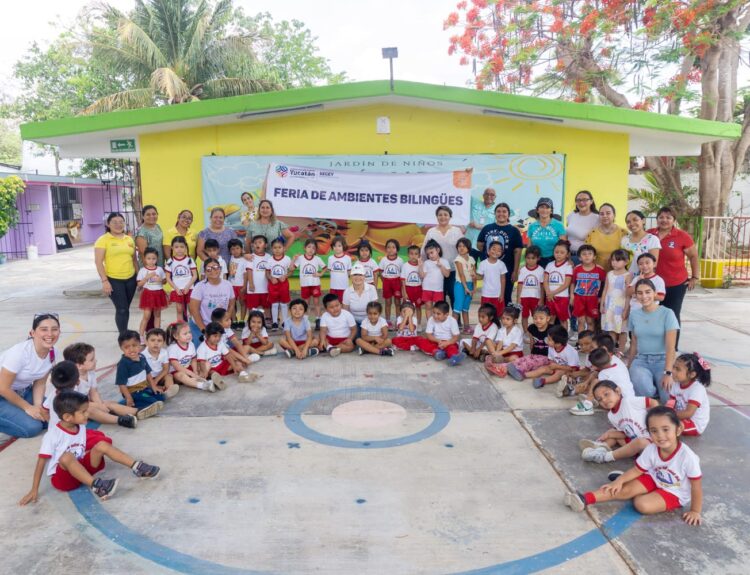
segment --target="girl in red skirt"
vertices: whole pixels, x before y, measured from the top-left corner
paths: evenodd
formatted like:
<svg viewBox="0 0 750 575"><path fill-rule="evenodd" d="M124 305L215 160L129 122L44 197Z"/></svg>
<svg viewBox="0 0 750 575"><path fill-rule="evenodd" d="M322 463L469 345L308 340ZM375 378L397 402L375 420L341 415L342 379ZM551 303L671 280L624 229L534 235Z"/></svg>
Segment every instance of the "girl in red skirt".
<svg viewBox="0 0 750 575"><path fill-rule="evenodd" d="M153 314L153 325L155 329L161 327L161 310L168 306L166 294L163 288L167 278L163 268L157 266L158 252L153 248L146 248L143 256L144 266L139 271L137 277L137 286L144 289L141 294L139 308L144 311L139 330L142 343L145 343L145 331Z"/></svg>

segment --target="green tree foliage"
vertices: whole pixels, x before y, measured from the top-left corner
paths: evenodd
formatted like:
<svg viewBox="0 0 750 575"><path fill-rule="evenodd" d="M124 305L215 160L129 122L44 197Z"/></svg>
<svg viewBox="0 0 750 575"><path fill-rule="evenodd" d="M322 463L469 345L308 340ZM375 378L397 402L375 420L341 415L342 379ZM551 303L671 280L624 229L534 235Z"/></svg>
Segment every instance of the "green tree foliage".
<svg viewBox="0 0 750 575"><path fill-rule="evenodd" d="M0 121L0 163L15 165L21 165L22 156L21 139L17 128L4 121Z"/></svg>
<svg viewBox="0 0 750 575"><path fill-rule="evenodd" d="M0 180L0 239L8 232L8 230L18 222L19 213L16 204L16 200L17 196L25 191L25 186L22 180L17 176L9 176Z"/></svg>
<svg viewBox="0 0 750 575"><path fill-rule="evenodd" d="M272 15L267 12L251 16L244 15L242 9L237 9L237 23L250 34L258 37L258 57L266 66L275 72L284 88L306 87L323 84L338 84L347 80L345 72L333 72L327 59L320 55L316 43L317 39L303 22L295 19L278 21L274 21Z"/></svg>

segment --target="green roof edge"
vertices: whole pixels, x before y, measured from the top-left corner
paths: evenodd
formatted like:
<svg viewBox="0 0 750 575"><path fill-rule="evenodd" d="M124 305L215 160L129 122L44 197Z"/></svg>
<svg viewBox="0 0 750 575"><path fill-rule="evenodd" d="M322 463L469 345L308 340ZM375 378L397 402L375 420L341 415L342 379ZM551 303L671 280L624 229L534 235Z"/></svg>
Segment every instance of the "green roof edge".
<svg viewBox="0 0 750 575"><path fill-rule="evenodd" d="M632 127L721 138L738 138L741 133L740 125L607 106L584 104L517 95L404 81L395 81L393 93L387 80L371 81L269 92L166 106L121 111L89 116L79 116L20 125L23 140L35 140L150 125L227 115L304 106L322 103L394 95L519 113Z"/></svg>

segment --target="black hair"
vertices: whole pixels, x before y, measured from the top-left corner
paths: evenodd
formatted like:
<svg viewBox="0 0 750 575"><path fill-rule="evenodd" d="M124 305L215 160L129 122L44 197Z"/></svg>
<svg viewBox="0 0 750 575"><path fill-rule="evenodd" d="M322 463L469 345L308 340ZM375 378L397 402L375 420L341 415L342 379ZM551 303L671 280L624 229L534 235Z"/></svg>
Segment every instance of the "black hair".
<svg viewBox="0 0 750 575"><path fill-rule="evenodd" d="M179 211L175 225L176 227L179 223L179 219L183 214L188 213L193 217L194 215L191 210L187 209L186 209ZM176 236L179 237L183 237L181 236Z"/></svg>
<svg viewBox="0 0 750 575"><path fill-rule="evenodd" d="M653 291L657 291L656 290L654 283L649 279L647 279L643 278L638 280L635 285L635 291L637 292L638 287L642 286L643 285L650 287Z"/></svg>
<svg viewBox="0 0 750 575"><path fill-rule="evenodd" d="M286 240L281 236L272 240L271 244L272 248L275 245L279 244L283 246L287 245L286 244Z"/></svg>
<svg viewBox="0 0 750 575"><path fill-rule="evenodd" d="M317 242L316 240L312 238L308 238L304 243L304 245L305 249L308 245L314 245L316 248L317 251Z"/></svg>
<svg viewBox="0 0 750 575"><path fill-rule="evenodd" d="M170 244L171 247L174 247L175 244L178 243L182 244L188 247L187 241L185 237L181 235L176 235L178 236L173 237Z"/></svg>
<svg viewBox="0 0 750 575"><path fill-rule="evenodd" d="M224 333L224 328L218 323L212 321L205 326L205 334L206 338L213 335L219 335Z"/></svg>
<svg viewBox="0 0 750 575"><path fill-rule="evenodd" d="M568 331L561 325L553 325L548 329L547 335L555 344L562 345L566 345L568 342Z"/></svg>
<svg viewBox="0 0 750 575"><path fill-rule="evenodd" d="M525 252L525 256L532 255L536 257L537 259L541 259L541 249L536 245L531 245L527 247Z"/></svg>
<svg viewBox="0 0 750 575"><path fill-rule="evenodd" d="M632 214L636 215L639 219L643 220L647 219L646 218L643 212L639 210L630 210L626 215L626 220Z"/></svg>
<svg viewBox="0 0 750 575"><path fill-rule="evenodd" d="M64 414L73 414L89 401L87 396L76 391L68 390L64 390L57 394L53 401L53 408L55 412L62 421Z"/></svg>
<svg viewBox="0 0 750 575"><path fill-rule="evenodd" d="M648 252L646 252L639 255L636 261L639 262L643 259L646 258L651 259L655 264L657 261L656 257L652 254Z"/></svg>
<svg viewBox="0 0 750 575"><path fill-rule="evenodd" d="M507 316L512 318L515 323L520 316L522 310L517 304L512 303L505 306L502 315Z"/></svg>
<svg viewBox="0 0 750 575"><path fill-rule="evenodd" d="M586 194L591 201L591 209L590 207L591 212L598 214L598 210L595 204L594 198L590 191L586 190L581 190L577 192L574 198L577 199L577 196L581 194ZM576 203L576 207L574 208L574 212L578 213L579 211Z"/></svg>
<svg viewBox="0 0 750 575"><path fill-rule="evenodd" d="M578 255L580 256L584 251L588 251L593 253L594 256L598 255L597 254L597 250L593 245L589 244L582 244L578 250Z"/></svg>
<svg viewBox="0 0 750 575"><path fill-rule="evenodd" d="M327 309L328 305L329 304L335 301L340 301L340 299L337 294L331 293L329 293L324 296L322 301L323 303L324 308Z"/></svg>
<svg viewBox="0 0 750 575"><path fill-rule="evenodd" d="M666 406L660 405L652 408L647 412L646 419L646 427L649 428L649 422L652 417L663 416L667 416L674 425L679 429L681 422L675 410Z"/></svg>
<svg viewBox="0 0 750 575"><path fill-rule="evenodd" d="M410 301L406 300L407 301L402 301L401 306L401 310L402 310L406 307L407 307L415 311L416 309L415 305Z"/></svg>
<svg viewBox="0 0 750 575"><path fill-rule="evenodd" d="M60 390L73 388L79 383L80 375L76 363L70 360L64 360L55 365L50 372L50 380L55 389Z"/></svg>
<svg viewBox="0 0 750 575"><path fill-rule="evenodd" d="M221 265L218 259L209 257L203 261L203 267L204 275L206 276L204 280L203 281L207 283L208 282L208 278L206 273L206 269L211 263L216 264L220 269ZM208 239L206 243L208 243L209 240Z"/></svg>
<svg viewBox="0 0 750 575"><path fill-rule="evenodd" d="M168 345L176 342L176 334L184 327L189 325L186 322L178 321L169 325L166 331L166 342Z"/></svg>
<svg viewBox="0 0 750 575"><path fill-rule="evenodd" d="M305 313L308 311L308 304L304 299L300 298L296 298L296 299L291 300L288 305L288 309L291 310L293 306L298 305L302 305Z"/></svg>
<svg viewBox="0 0 750 575"><path fill-rule="evenodd" d="M616 345L614 338L608 333L598 333L594 338L597 347L604 348L611 354L615 353ZM581 334L579 334L579 339L580 341Z"/></svg>
<svg viewBox="0 0 750 575"><path fill-rule="evenodd" d="M142 225L144 223L144 219L143 217L146 212L151 209L153 209L157 214L158 216L158 211L156 207L153 205L148 204L143 206L141 212L141 221Z"/></svg>
<svg viewBox="0 0 750 575"><path fill-rule="evenodd" d="M261 321L262 325L265 325L265 317L264 312L258 309L252 309L248 315L248 319L247 324L249 328L249 326L253 318L259 318Z"/></svg>
<svg viewBox="0 0 750 575"><path fill-rule="evenodd" d="M620 248L613 251L610 256L610 261L623 261L627 262L630 260L630 256L629 252L625 250Z"/></svg>
<svg viewBox="0 0 750 575"><path fill-rule="evenodd" d="M407 249L407 253L415 250L419 252L421 251L419 246L412 244L413 245L409 245Z"/></svg>
<svg viewBox="0 0 750 575"><path fill-rule="evenodd" d="M121 346L126 342L136 339L140 342L140 335L137 331L131 330L125 330L119 334L118 339L118 345Z"/></svg>
<svg viewBox="0 0 750 575"><path fill-rule="evenodd" d="M144 251L144 258L145 260L145 256L150 254L155 255L158 260L159 253L156 248L150 247L146 247Z"/></svg>
<svg viewBox="0 0 750 575"><path fill-rule="evenodd" d="M72 361L75 365L81 365L85 362L88 355L94 351L94 347L92 345L82 342L77 342L66 347L63 351L63 358L68 361Z"/></svg>
<svg viewBox="0 0 750 575"><path fill-rule="evenodd" d="M686 353L679 356L676 361L679 361L685 364L688 374L695 373L696 375L695 379L701 383L705 388L711 385L711 370L707 363L695 353Z"/></svg>
<svg viewBox="0 0 750 575"><path fill-rule="evenodd" d="M219 212L222 213L223 216L226 217L226 213L224 209L221 207L215 207L211 209L210 214L211 218L215 213Z"/></svg>
<svg viewBox="0 0 750 575"><path fill-rule="evenodd" d="M255 243L256 240L262 239L266 245L268 242L268 240L265 235L259 234L258 234L252 237L252 243Z"/></svg>
<svg viewBox="0 0 750 575"><path fill-rule="evenodd" d="M46 320L51 319L55 321L59 328L60 324L59 317L53 313L42 313L37 315L33 318L32 325L32 331L37 329L41 322Z"/></svg>
<svg viewBox="0 0 750 575"><path fill-rule="evenodd" d="M594 366L598 368L604 367L610 364L611 360L611 356L609 351L603 347L598 347L592 351L588 357L589 362Z"/></svg>
<svg viewBox="0 0 750 575"><path fill-rule="evenodd" d="M442 300L441 301L435 302L433 306L433 309L445 314L449 313L450 309L449 305L446 301Z"/></svg>
<svg viewBox="0 0 750 575"><path fill-rule="evenodd" d="M333 238L331 245L332 249L338 242L342 245L342 249L345 251L349 248L346 241L344 237L340 235L338 235Z"/></svg>
<svg viewBox="0 0 750 575"><path fill-rule="evenodd" d="M367 313L371 310L376 310L380 315L382 312L382 305L377 301L372 301L367 304L366 309Z"/></svg>
<svg viewBox="0 0 750 575"><path fill-rule="evenodd" d="M533 311L532 316L538 313L540 313L544 314L548 316L551 316L551 312L549 308L545 305L538 305Z"/></svg>
<svg viewBox="0 0 750 575"><path fill-rule="evenodd" d="M147 341L150 338L155 336L160 337L165 341L166 341L166 331L160 328L153 328L149 330L148 330L145 335Z"/></svg>
<svg viewBox="0 0 750 575"><path fill-rule="evenodd" d="M227 242L227 246L231 251L231 248L235 247L239 247L243 249L244 251L244 246L242 241L237 238L232 238Z"/></svg>
<svg viewBox="0 0 750 575"><path fill-rule="evenodd" d="M559 240L555 243L554 248L556 248L560 246L565 247L567 252L570 253L571 249L571 245L569 241L565 240Z"/></svg>
<svg viewBox="0 0 750 575"><path fill-rule="evenodd" d="M673 219L677 219L676 213L674 209L672 207L668 206L664 206L659 209L657 213L657 217L665 213L671 215Z"/></svg>
<svg viewBox="0 0 750 575"><path fill-rule="evenodd" d="M391 244L395 246L397 252L401 249L400 243L397 239L391 238L386 241L385 245L386 249Z"/></svg>
<svg viewBox="0 0 750 575"><path fill-rule="evenodd" d="M592 390L593 395L597 389L604 387L623 394L619 387L616 383L610 380L599 380L594 386Z"/></svg>
<svg viewBox="0 0 750 575"><path fill-rule="evenodd" d="M494 209L494 213L496 213L499 208L504 208L508 210L509 215L509 217L511 213L511 209L509 205L505 202L500 202L495 205Z"/></svg>
<svg viewBox="0 0 750 575"><path fill-rule="evenodd" d="M369 242L365 240L361 240L357 248L357 254L361 259L361 251L363 248L368 250L369 251L371 256L372 256L372 248Z"/></svg>
<svg viewBox="0 0 750 575"><path fill-rule="evenodd" d="M124 216L121 213L117 212L111 212L108 216L106 220L105 230L110 233L110 229L109 225L112 220L119 217L120 218L124 220Z"/></svg>
<svg viewBox="0 0 750 575"><path fill-rule="evenodd" d="M591 338L595 340L595 332L592 330L583 330L578 333L578 341L583 338L587 338L585 337Z"/></svg>
<svg viewBox="0 0 750 575"><path fill-rule="evenodd" d="M487 248L487 251L496 245L498 245L501 249L501 251L504 251L502 242L501 242L497 240L492 240Z"/></svg>
<svg viewBox="0 0 750 575"><path fill-rule="evenodd" d="M599 210L601 213L601 211L604 207L608 207L613 211L613 215L616 216L616 210L614 206L612 204L608 203L605 203L600 206Z"/></svg>
<svg viewBox="0 0 750 575"><path fill-rule="evenodd" d="M434 239L430 239L424 246L424 251L426 255L429 249L434 248L438 250L439 257L443 257L443 253L442 248L439 243L435 240Z"/></svg>
<svg viewBox="0 0 750 575"><path fill-rule="evenodd" d="M442 205L436 209L435 213L436 217L438 215L440 211L446 211L449 215L450 217L454 216L452 211L448 206Z"/></svg>
<svg viewBox="0 0 750 575"><path fill-rule="evenodd" d="M211 322L219 322L226 316L227 312L226 308L218 307L213 310L211 314Z"/></svg>
<svg viewBox="0 0 750 575"><path fill-rule="evenodd" d="M456 248L458 248L458 246L463 245L467 248L468 251L471 251L472 247L471 241L467 238L465 237L461 237L463 238L458 239L456 243Z"/></svg>
<svg viewBox="0 0 750 575"><path fill-rule="evenodd" d="M220 249L220 245L219 243L216 239L210 238L206 239L204 245L204 249Z"/></svg>
<svg viewBox="0 0 750 575"><path fill-rule="evenodd" d="M487 315L491 323L499 326L499 321L497 315L497 308L493 304L489 303L485 303L480 305L476 315L484 314Z"/></svg>

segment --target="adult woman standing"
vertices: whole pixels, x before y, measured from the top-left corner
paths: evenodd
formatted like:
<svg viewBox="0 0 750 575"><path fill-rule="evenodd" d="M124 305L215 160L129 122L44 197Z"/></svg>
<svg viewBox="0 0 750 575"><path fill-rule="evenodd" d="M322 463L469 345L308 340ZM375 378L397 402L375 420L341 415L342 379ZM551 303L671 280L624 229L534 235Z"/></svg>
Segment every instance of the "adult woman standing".
<svg viewBox="0 0 750 575"><path fill-rule="evenodd" d="M598 225L590 232L585 241L585 243L592 245L597 250L596 263L606 271L611 270L610 259L611 253L617 249L620 249L622 238L627 233L614 222L616 213L614 206L608 203L604 203L599 209L599 218Z"/></svg>
<svg viewBox="0 0 750 575"><path fill-rule="evenodd" d="M626 216L626 224L630 233L621 239L621 247L631 254L631 261L629 270L635 277L638 273L637 257L644 253L651 253L656 259L658 266L659 253L661 249L661 244L658 237L653 234L646 231L645 226L646 221L645 216L640 210L631 210Z"/></svg>
<svg viewBox="0 0 750 575"><path fill-rule="evenodd" d="M450 221L452 217L452 210L446 206L439 206L436 210L437 225L429 229L425 235L424 241L422 245L422 260L426 259L424 247L431 239L436 241L440 246L443 253L442 257L449 262L450 268L450 275L444 279L443 290L446 300L450 300L451 307L453 307L454 301L454 287L456 274L454 261L458 254L456 245L458 240L464 235L464 230L460 227L451 225Z"/></svg>
<svg viewBox="0 0 750 575"><path fill-rule="evenodd" d="M351 312L359 326L367 316L366 308L370 302L378 300L378 295L375 286L365 282L365 270L363 266L355 263L351 270L351 284L344 292L342 300L342 304L345 309Z"/></svg>
<svg viewBox="0 0 750 575"><path fill-rule="evenodd" d="M115 307L115 322L118 330L121 334L128 329L129 315L129 308L135 294L137 285L136 280L137 267L135 241L125 233L125 221L121 213L113 212L107 218L107 232L96 240L94 247L95 257L95 264L102 283L102 290L111 300Z"/></svg>
<svg viewBox="0 0 750 575"><path fill-rule="evenodd" d="M576 253L584 243L589 234L595 229L599 222L598 213L592 194L586 190L580 190L575 197L575 206L574 211L569 214L566 219L566 230L568 238L571 244L571 251L573 263L577 265L581 262Z"/></svg>
<svg viewBox="0 0 750 575"><path fill-rule="evenodd" d="M656 273L664 280L666 287L666 294L662 305L671 309L679 322L683 301L687 290L692 290L700 279L698 251L691 236L686 232L675 227L676 215L673 209L669 207L662 207L657 214L657 227L647 231L659 237L661 245L660 257L657 264ZM689 259L691 270L690 278L685 263L685 257ZM679 332L678 332L675 345L679 344Z"/></svg>
<svg viewBox="0 0 750 575"><path fill-rule="evenodd" d="M195 284L191 294L189 305L190 318L188 322L192 333L194 346L198 346L205 326L211 322L211 315L214 309L221 308L226 309L230 317L234 317L235 296L232 284L221 277L221 266L218 260L211 258L204 260L204 268L206 279Z"/></svg>
<svg viewBox="0 0 750 575"><path fill-rule="evenodd" d="M56 314L44 313L34 317L29 338L5 351L0 358L0 433L25 438L36 436L42 432L44 424L48 419L48 413L42 408L46 379L54 364L56 356L54 346L60 337L60 324Z"/></svg>
<svg viewBox="0 0 750 575"><path fill-rule="evenodd" d="M241 213L241 224L246 227L255 219L257 214L257 210L255 206L253 196L249 192L245 192L241 194L241 201L245 208Z"/></svg>
<svg viewBox="0 0 750 575"><path fill-rule="evenodd" d="M143 207L142 216L142 223L135 235L135 242L141 263L143 259L145 248L151 247L157 250L157 266L163 267L164 263L163 250L164 236L162 230L157 222L158 220L158 212L155 206L151 205L147 205Z"/></svg>
<svg viewBox="0 0 750 575"><path fill-rule="evenodd" d="M628 327L631 334L631 344L628 357L628 365L632 382L637 396L653 397L658 394L662 402L669 400L669 392L672 385L672 368L676 353L676 341L679 324L672 310L659 304L655 298L656 290L651 280L641 279L636 284L636 296L642 308L631 310L628 320Z"/></svg>
<svg viewBox="0 0 750 575"><path fill-rule="evenodd" d="M269 245L275 239L279 237L283 237L286 243L287 250L294 236L288 225L276 217L273 205L270 200L264 199L259 202L255 219L248 224L245 240L245 251L252 254L252 238L258 235L262 235L266 237Z"/></svg>
<svg viewBox="0 0 750 575"><path fill-rule="evenodd" d="M529 226L527 234L530 244L539 246L542 256L539 263L543 268L554 259L553 254L555 244L561 240L567 240L567 236L565 228L559 220L559 216L553 214L554 208L552 200L549 198L543 197L538 200L536 209L528 211L529 216L537 219Z"/></svg>
<svg viewBox="0 0 750 575"><path fill-rule="evenodd" d="M186 209L181 211L178 216L175 226L169 229L164 236L163 243L163 252L165 260L171 258L171 243L174 237L181 236L186 239L188 246L188 255L195 260L196 256L197 236L192 230L191 227L194 217L191 211Z"/></svg>
<svg viewBox="0 0 750 575"><path fill-rule="evenodd" d="M228 243L231 239L237 238L236 231L225 226L225 211L221 208L216 207L211 210L210 215L209 226L199 232L196 250L197 256L204 261L208 258L204 248L206 239L214 239L219 243L220 255L228 265L230 258Z"/></svg>
<svg viewBox="0 0 750 575"><path fill-rule="evenodd" d="M523 246L523 241L520 231L510 223L510 206L506 203L500 203L495 206L494 215L496 221L487 225L481 230L476 244L482 258L486 258L488 248L493 242L498 241L502 244L503 248L502 260L507 269L504 299L506 306L512 301L512 294L517 280Z"/></svg>

